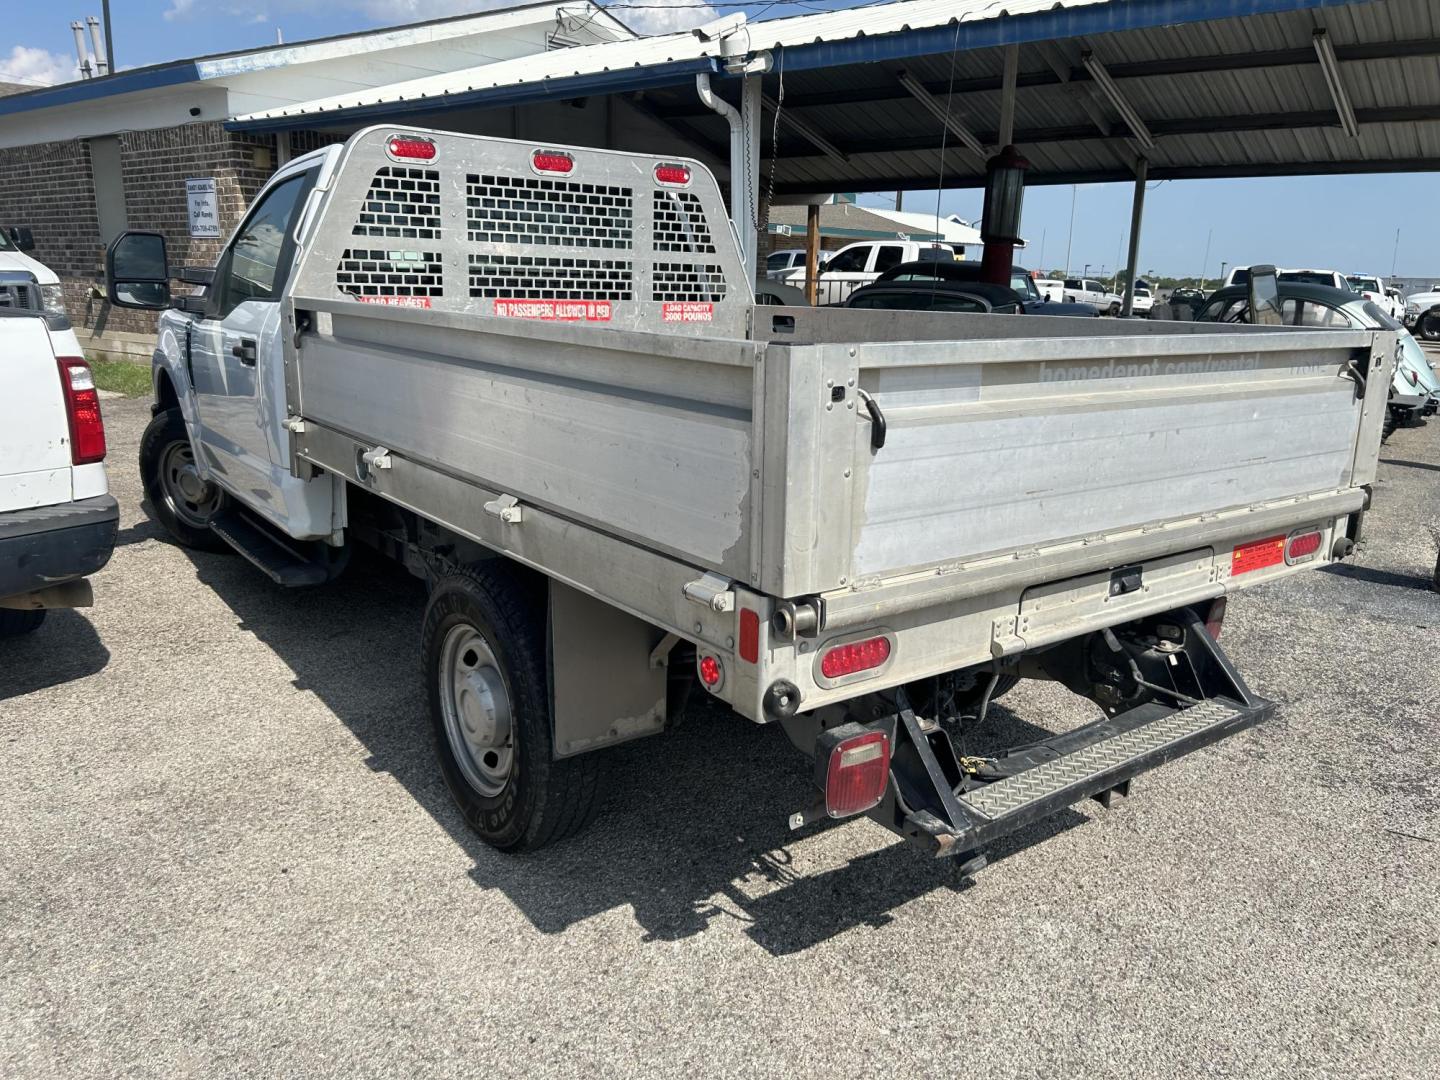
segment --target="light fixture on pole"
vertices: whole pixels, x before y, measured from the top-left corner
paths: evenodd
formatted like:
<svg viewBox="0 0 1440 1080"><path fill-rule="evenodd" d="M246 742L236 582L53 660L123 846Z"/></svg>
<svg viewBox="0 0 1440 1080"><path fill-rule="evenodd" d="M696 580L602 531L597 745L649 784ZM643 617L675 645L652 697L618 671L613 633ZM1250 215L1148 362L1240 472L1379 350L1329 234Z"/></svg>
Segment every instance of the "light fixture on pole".
<svg viewBox="0 0 1440 1080"><path fill-rule="evenodd" d="M1323 75L1342 128L1346 135L1352 138L1358 137L1358 123L1351 103L1342 81L1337 57L1325 27L1314 30L1312 41Z"/></svg>

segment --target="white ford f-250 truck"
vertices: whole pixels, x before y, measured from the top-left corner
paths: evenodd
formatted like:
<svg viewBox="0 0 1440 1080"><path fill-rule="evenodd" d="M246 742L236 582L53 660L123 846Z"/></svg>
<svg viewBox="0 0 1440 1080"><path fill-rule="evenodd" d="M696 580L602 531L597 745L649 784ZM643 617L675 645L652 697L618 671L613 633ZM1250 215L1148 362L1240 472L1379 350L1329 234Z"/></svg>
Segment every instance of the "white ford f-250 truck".
<svg viewBox="0 0 1440 1080"><path fill-rule="evenodd" d="M86 576L106 565L114 546L118 521L116 500L109 495L104 463L106 444L97 391L71 325L63 315L0 305L0 638L26 633L40 627L48 608L88 606L94 597Z"/></svg>
<svg viewBox="0 0 1440 1080"><path fill-rule="evenodd" d="M596 809L607 745L662 731L687 682L752 721L774 724L815 761L814 788L790 823L864 814L922 848L978 865L987 842L1071 803L1125 789L1134 775L1261 720L1273 707L1246 687L1215 641L1228 593L1346 556L1368 500L1397 342L1392 332L757 306L714 176L694 161L379 126L287 164L267 183L213 270L178 273L209 288L162 315L154 366L156 402L139 461L155 515L182 544L233 547L283 586L319 585L341 571L348 546L363 542L399 560L430 586L419 649L441 770L467 822L497 848L529 849L577 831ZM1055 679L1099 706L1096 722L995 756L963 756L951 740L1019 678ZM170 273L159 234L128 233L107 254L112 302L159 309L170 302Z"/></svg>

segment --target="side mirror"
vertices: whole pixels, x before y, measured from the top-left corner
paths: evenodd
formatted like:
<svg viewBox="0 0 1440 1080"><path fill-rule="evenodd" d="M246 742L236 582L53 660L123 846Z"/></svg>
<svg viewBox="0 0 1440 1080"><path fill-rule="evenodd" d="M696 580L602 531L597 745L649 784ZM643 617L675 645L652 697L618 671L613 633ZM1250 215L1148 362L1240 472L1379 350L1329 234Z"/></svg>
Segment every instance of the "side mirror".
<svg viewBox="0 0 1440 1080"><path fill-rule="evenodd" d="M20 251L25 252L33 250L35 245L32 231L29 227L21 226L9 226L6 231L9 239L14 247Z"/></svg>
<svg viewBox="0 0 1440 1080"><path fill-rule="evenodd" d="M151 310L162 310L170 306L171 299L165 239L159 232L124 231L107 248L105 265L107 298L117 307Z"/></svg>
<svg viewBox="0 0 1440 1080"><path fill-rule="evenodd" d="M1250 319L1251 324L1279 326L1283 324L1276 268L1270 264L1250 267L1249 284L1249 297Z"/></svg>

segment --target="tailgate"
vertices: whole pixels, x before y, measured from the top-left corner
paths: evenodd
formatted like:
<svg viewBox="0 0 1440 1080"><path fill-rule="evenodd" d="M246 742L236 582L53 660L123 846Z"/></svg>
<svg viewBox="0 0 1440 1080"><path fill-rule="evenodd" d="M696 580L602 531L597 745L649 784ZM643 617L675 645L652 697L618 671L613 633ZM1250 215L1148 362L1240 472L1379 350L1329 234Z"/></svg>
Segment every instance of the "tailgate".
<svg viewBox="0 0 1440 1080"><path fill-rule="evenodd" d="M1198 545L1183 524L1241 508L1270 509L1299 497L1346 491L1373 478L1394 336L1383 332L1248 331L1240 333L1091 337L799 347L792 351L788 376L793 427L795 393L835 395L810 433L808 453L793 446L787 514L788 575L781 592L864 589L905 575L946 573L999 559L1018 560L1061 545L1101 547L1121 535L1155 533L1154 555L1173 554ZM841 386L856 386L870 395L885 421L884 446L875 446L863 394L838 410ZM1368 368L1373 352L1380 366L1363 399L1349 367ZM814 489L796 487L794 462L809 456Z"/></svg>
<svg viewBox="0 0 1440 1080"><path fill-rule="evenodd" d="M71 455L68 425L57 365L46 325L41 318L28 315L0 315L0 512L68 501L71 497Z"/></svg>

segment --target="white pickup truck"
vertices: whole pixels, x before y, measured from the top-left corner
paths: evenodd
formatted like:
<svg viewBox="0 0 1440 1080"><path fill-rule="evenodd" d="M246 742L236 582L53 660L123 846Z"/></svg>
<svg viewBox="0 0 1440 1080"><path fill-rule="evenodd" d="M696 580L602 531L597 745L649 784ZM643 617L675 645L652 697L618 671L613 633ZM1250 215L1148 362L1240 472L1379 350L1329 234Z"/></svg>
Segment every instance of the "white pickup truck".
<svg viewBox="0 0 1440 1080"><path fill-rule="evenodd" d="M118 519L116 501L109 495L104 463L106 444L97 391L73 330L65 316L0 305L0 637L16 636L39 628L48 608L88 606L94 597L86 576L106 565L114 546Z"/></svg>
<svg viewBox="0 0 1440 1080"><path fill-rule="evenodd" d="M1080 800L1127 790L1131 777L1261 720L1273 707L1246 686L1215 640L1228 593L1343 558L1352 548L1375 470L1397 340L1394 333L757 305L714 177L695 161L379 126L287 164L267 183L213 270L179 275L210 286L162 316L154 364L156 403L139 461L155 514L181 544L230 545L283 586L320 585L338 572L358 542L396 558L430 586L419 651L441 771L466 821L488 842L507 851L535 847L577 831L597 808L608 745L662 731L690 688L784 733L814 761L814 785L790 823L865 815L924 850L978 864L989 841ZM1054 679L1098 706L1093 724L978 758L953 743L1019 678ZM171 301L162 236L127 233L107 253L107 288L114 304L160 309Z"/></svg>
<svg viewBox="0 0 1440 1080"><path fill-rule="evenodd" d="M820 305L841 305L858 287L875 282L884 272L904 263L925 260L955 261L953 249L941 243L896 240L855 242L831 253L820 269L817 281L816 303ZM797 268L779 274L775 279L803 290L806 282L806 269L802 262Z"/></svg>
<svg viewBox="0 0 1440 1080"><path fill-rule="evenodd" d="M1065 279L1063 286L1063 298L1065 302L1092 304L1102 313L1114 316L1119 315L1122 305L1122 298L1116 293L1107 289L1103 283L1092 279Z"/></svg>

